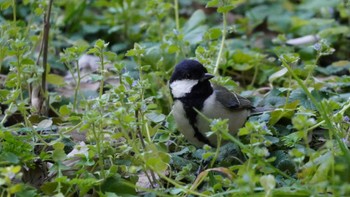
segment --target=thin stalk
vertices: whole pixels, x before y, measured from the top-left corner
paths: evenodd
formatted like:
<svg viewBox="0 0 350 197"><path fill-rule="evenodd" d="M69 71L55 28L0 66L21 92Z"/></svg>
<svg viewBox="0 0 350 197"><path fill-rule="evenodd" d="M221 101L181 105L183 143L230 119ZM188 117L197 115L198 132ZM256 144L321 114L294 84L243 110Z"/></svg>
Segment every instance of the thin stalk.
<svg viewBox="0 0 350 197"><path fill-rule="evenodd" d="M179 19L179 11L178 0L174 0L174 7L175 17L176 29L178 32L180 28Z"/></svg>
<svg viewBox="0 0 350 197"><path fill-rule="evenodd" d="M67 134L79 128L79 126L80 128L83 123L82 121L72 127L65 129L67 130L62 131L63 134Z"/></svg>
<svg viewBox="0 0 350 197"><path fill-rule="evenodd" d="M13 20L16 24L16 17L17 19L16 14L16 0L14 0L12 1L13 13Z"/></svg>
<svg viewBox="0 0 350 197"><path fill-rule="evenodd" d="M42 82L41 86L42 94L44 99L47 98L47 82L46 84L47 79L48 65L47 67L48 48L49 37L50 25L51 7L52 9L53 0L50 0L49 3L47 13L45 14L43 36L43 65ZM46 106L44 110L45 111L40 111L45 113L43 114L47 114L48 112L48 111Z"/></svg>
<svg viewBox="0 0 350 197"><path fill-rule="evenodd" d="M175 19L176 31L179 32L180 30L179 15L179 13L178 0L174 0L174 5ZM175 55L175 59L177 62L179 55L179 51L177 51ZM181 51L183 52L182 49ZM176 36L177 38L177 35Z"/></svg>
<svg viewBox="0 0 350 197"><path fill-rule="evenodd" d="M223 13L223 22L222 37L219 51L216 62L214 69L214 75L217 75L218 73L221 57L223 52L224 44L226 39L227 25L226 13Z"/></svg>
<svg viewBox="0 0 350 197"><path fill-rule="evenodd" d="M101 76L102 76L99 92L99 99L101 99L103 93L104 79L104 71L105 67L104 62L103 49L101 49L101 53L99 59L100 57L101 69Z"/></svg>
<svg viewBox="0 0 350 197"><path fill-rule="evenodd" d="M98 155L98 164L101 169L100 168L101 172L101 178L105 179L105 173L104 169L103 156L101 150L102 150L101 145L101 141L100 136L97 132L96 129L95 124L92 124L92 129L94 138L96 141L96 147Z"/></svg>
<svg viewBox="0 0 350 197"><path fill-rule="evenodd" d="M258 64L257 64L253 67L255 68L254 71L253 79L252 80L250 86L253 86L256 80L258 73Z"/></svg>
<svg viewBox="0 0 350 197"><path fill-rule="evenodd" d="M3 113L5 114L3 118L0 123L1 126L4 126L4 124L6 121L9 115L9 113ZM8 111L11 111L12 109L12 107L14 103L12 102L11 102L8 108Z"/></svg>
<svg viewBox="0 0 350 197"><path fill-rule="evenodd" d="M78 94L80 87L80 83L81 79L80 74L80 70L78 62L78 60L76 61L77 75L78 75L76 80L75 80L76 82L75 90L73 91L75 91L74 96L73 111L75 111L77 107L77 100ZM74 76L73 74L72 77L73 75L73 79L75 79Z"/></svg>
<svg viewBox="0 0 350 197"><path fill-rule="evenodd" d="M221 149L220 149L222 141L222 135L217 135L217 146L214 157L213 158L210 165L212 169L214 165L216 160L217 160L217 158Z"/></svg>
<svg viewBox="0 0 350 197"><path fill-rule="evenodd" d="M199 196L208 197L208 195L201 193L188 189L185 187L179 184L175 181L169 178L161 173L158 173L158 176L165 180L171 184L178 188L180 188L186 192L188 194L192 194L196 196Z"/></svg>
<svg viewBox="0 0 350 197"><path fill-rule="evenodd" d="M22 70L21 69L21 56L22 56L18 50L17 53L17 89L19 89L20 93L20 98L22 102L24 100L23 95L22 87L21 83L22 85L21 74Z"/></svg>

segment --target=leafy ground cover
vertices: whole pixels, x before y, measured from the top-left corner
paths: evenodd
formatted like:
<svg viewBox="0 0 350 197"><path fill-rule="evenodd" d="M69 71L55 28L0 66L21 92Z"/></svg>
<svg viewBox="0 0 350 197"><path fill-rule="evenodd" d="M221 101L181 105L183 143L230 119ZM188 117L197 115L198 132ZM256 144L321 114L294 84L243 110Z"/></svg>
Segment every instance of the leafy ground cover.
<svg viewBox="0 0 350 197"><path fill-rule="evenodd" d="M1 196L232 196L350 196L349 112L350 82L350 1L344 0L214 0L209 1L195 0L152 0L146 1L116 0L110 1L68 0L58 1L28 0L18 1L2 0L0 20L0 190ZM197 148L189 144L177 131L171 112L172 101L167 83L175 64L185 58L195 58L205 65L211 73L217 73L216 82L247 97L257 106L271 107L273 111L251 117L235 137L228 134L225 120L212 120L212 131L222 140L230 142L219 147L208 147Z"/></svg>

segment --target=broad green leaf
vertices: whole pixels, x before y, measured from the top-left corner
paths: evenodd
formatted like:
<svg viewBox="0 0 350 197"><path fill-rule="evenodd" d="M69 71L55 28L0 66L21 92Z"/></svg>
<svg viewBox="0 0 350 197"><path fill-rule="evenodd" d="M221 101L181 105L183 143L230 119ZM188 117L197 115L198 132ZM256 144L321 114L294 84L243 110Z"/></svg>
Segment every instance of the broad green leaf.
<svg viewBox="0 0 350 197"><path fill-rule="evenodd" d="M12 5L13 1L11 0L3 0L0 2L0 6L1 10L3 10L7 9Z"/></svg>
<svg viewBox="0 0 350 197"><path fill-rule="evenodd" d="M168 53L170 53L170 54L178 52L180 49L178 46L173 44L174 45L170 45L168 49Z"/></svg>
<svg viewBox="0 0 350 197"><path fill-rule="evenodd" d="M65 84L65 79L61 76L54 74L48 74L47 77L47 82L51 84L60 86Z"/></svg>
<svg viewBox="0 0 350 197"><path fill-rule="evenodd" d="M20 161L17 155L11 152L5 152L4 150L4 152L0 154L1 159L0 159L2 162L6 162L6 163L8 162L13 164L17 164Z"/></svg>
<svg viewBox="0 0 350 197"><path fill-rule="evenodd" d="M206 7L217 7L219 4L219 0L210 0L206 5Z"/></svg>
<svg viewBox="0 0 350 197"><path fill-rule="evenodd" d="M148 113L144 116L148 117L146 118L156 123L158 123L165 120L166 116L163 114L158 113L154 112L150 112L152 113Z"/></svg>
<svg viewBox="0 0 350 197"><path fill-rule="evenodd" d="M211 28L211 30L210 28L206 34L205 33L206 37L207 37L211 40L215 40L219 38L220 38L220 37L222 34L222 30L219 28Z"/></svg>
<svg viewBox="0 0 350 197"><path fill-rule="evenodd" d="M206 19L206 15L204 14L203 10L198 10L194 12L190 18L185 24L183 28L183 32L185 35L191 31L195 29L199 26L203 24Z"/></svg>
<svg viewBox="0 0 350 197"><path fill-rule="evenodd" d="M218 7L217 11L219 12L217 13L226 13L233 9L235 6L231 5L224 5L226 6L222 6Z"/></svg>
<svg viewBox="0 0 350 197"><path fill-rule="evenodd" d="M287 68L282 68L282 69L276 72L271 75L270 74L269 81L271 84L272 84L274 80L282 77L288 72Z"/></svg>
<svg viewBox="0 0 350 197"><path fill-rule="evenodd" d="M295 112L296 109L299 103L298 99L293 102L291 102L287 104L281 108L277 110L272 111L271 113L271 117L269 121L269 124L273 125L278 122L281 118L285 117L290 119Z"/></svg>
<svg viewBox="0 0 350 197"><path fill-rule="evenodd" d="M22 189L24 185L22 184L13 184L15 185L11 185L8 189L7 192L8 190L10 194L14 194L22 190Z"/></svg>
<svg viewBox="0 0 350 197"><path fill-rule="evenodd" d="M38 128L45 129L51 127L53 122L51 119L45 119L41 121L37 126Z"/></svg>
<svg viewBox="0 0 350 197"><path fill-rule="evenodd" d="M109 44L110 43L105 43L105 41L100 39L98 39L95 44L95 47L101 50L102 49L106 48Z"/></svg>
<svg viewBox="0 0 350 197"><path fill-rule="evenodd" d="M135 195L137 194L135 188L131 186L135 184L123 178L118 174L114 174L116 175L109 177L104 180L100 187L101 187L102 192L106 193L107 192L112 192L118 195L119 196L128 196Z"/></svg>
<svg viewBox="0 0 350 197"><path fill-rule="evenodd" d="M71 112L71 111L67 105L64 105L60 107L59 112L62 116L65 116L70 114Z"/></svg>

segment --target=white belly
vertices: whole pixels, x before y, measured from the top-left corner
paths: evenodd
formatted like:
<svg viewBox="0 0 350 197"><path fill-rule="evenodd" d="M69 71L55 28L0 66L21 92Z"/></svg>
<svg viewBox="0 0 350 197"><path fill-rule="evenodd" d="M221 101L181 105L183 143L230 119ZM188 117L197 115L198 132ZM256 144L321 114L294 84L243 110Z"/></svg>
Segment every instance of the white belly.
<svg viewBox="0 0 350 197"><path fill-rule="evenodd" d="M201 111L207 118L211 119L215 119L219 118L224 119L229 119L229 130L231 134L237 133L238 129L242 127L250 113L250 110L245 109L241 110L233 111L226 109L221 103L217 102L215 98L215 94L213 94L204 102L204 107ZM185 137L189 142L199 147L205 144L198 140L194 135L195 133L187 118L186 119L186 114L182 104L179 100L175 100L173 108L173 113L178 129ZM197 115L197 122L196 126L203 136L206 136L206 133L210 131L209 122L204 118L200 115ZM217 146L217 139L216 135L211 135L208 139L211 145Z"/></svg>
<svg viewBox="0 0 350 197"><path fill-rule="evenodd" d="M195 132L190 123L186 117L186 113L183 107L183 105L181 101L177 100L174 102L173 109L173 115L175 119L177 126L178 130L183 134L188 141L194 145L199 147L203 145L203 143L198 140L194 135L195 135Z"/></svg>
<svg viewBox="0 0 350 197"><path fill-rule="evenodd" d="M241 127L245 124L247 118L250 114L250 110L248 109L236 110L230 110L223 106L220 102L216 101L215 94L213 94L205 101L204 105L204 109L203 107L202 112L207 118L212 119L217 119L219 118L224 119L228 119L229 125L228 124L229 132L232 134L236 134ZM206 119L201 116L197 116L197 121L198 129L202 132L206 132L210 131L210 124ZM216 135L213 135L208 138L211 144L216 146L217 144L217 139Z"/></svg>

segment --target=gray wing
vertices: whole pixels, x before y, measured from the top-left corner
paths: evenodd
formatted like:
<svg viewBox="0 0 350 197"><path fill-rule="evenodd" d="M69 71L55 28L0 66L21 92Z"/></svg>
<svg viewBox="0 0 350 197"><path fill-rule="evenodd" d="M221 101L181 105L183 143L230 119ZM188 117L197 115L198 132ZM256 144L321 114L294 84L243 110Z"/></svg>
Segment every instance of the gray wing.
<svg viewBox="0 0 350 197"><path fill-rule="evenodd" d="M254 108L251 102L247 99L237 94L230 92L229 90L222 86L217 85L213 85L215 93L216 93L217 97L216 97L219 102L223 105L231 110L246 109L252 109Z"/></svg>

